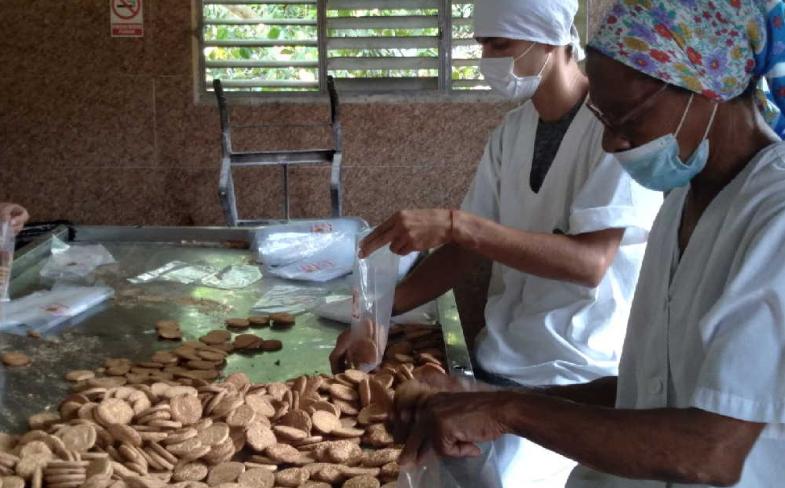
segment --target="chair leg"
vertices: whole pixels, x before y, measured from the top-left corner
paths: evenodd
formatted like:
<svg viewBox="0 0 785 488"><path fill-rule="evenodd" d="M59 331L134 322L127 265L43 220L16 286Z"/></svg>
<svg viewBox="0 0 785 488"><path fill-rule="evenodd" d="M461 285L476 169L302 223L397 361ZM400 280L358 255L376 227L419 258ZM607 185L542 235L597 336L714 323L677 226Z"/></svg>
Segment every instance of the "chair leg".
<svg viewBox="0 0 785 488"><path fill-rule="evenodd" d="M239 219L236 204L235 188L231 171L231 165L228 159L224 158L222 162L221 172L219 180L219 197L227 226L236 227Z"/></svg>

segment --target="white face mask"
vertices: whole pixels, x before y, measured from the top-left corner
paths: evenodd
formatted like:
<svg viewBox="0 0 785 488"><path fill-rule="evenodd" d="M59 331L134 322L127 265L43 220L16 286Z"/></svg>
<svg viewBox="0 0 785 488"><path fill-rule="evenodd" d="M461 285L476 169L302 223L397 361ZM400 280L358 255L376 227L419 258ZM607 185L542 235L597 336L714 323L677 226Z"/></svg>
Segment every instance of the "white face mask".
<svg viewBox="0 0 785 488"><path fill-rule="evenodd" d="M520 77L514 74L515 62L527 55L536 44L533 44L518 57L482 58L480 62L480 70L485 80L491 87L496 92L511 100L518 101L524 101L529 99L534 96L542 80L542 74L550 59L550 52L538 74L533 76Z"/></svg>

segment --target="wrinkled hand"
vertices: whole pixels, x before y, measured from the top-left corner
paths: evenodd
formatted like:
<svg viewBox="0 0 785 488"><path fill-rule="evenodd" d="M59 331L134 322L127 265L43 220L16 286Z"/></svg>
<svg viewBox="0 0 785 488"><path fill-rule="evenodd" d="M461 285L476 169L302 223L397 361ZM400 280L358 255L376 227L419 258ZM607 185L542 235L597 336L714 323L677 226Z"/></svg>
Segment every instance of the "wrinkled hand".
<svg viewBox="0 0 785 488"><path fill-rule="evenodd" d="M430 397L438 393L448 391L462 391L461 385L439 384L433 384L436 379L429 376L420 380L410 380L396 388L394 399L394 407L391 413L389 424L390 430L396 442L400 444L404 443L410 435L415 426L418 413ZM441 375L449 379L446 375Z"/></svg>
<svg viewBox="0 0 785 488"><path fill-rule="evenodd" d="M15 233L18 233L29 219L29 215L26 209L17 204L5 202L0 202L0 221L10 221Z"/></svg>
<svg viewBox="0 0 785 488"><path fill-rule="evenodd" d="M396 432L400 433L402 425L408 420L408 433L406 437L404 449L399 461L401 465L419 463L431 446L440 456L457 457L474 457L481 454L478 443L494 440L507 432L499 410L504 408L502 400L502 392L434 392L421 388L400 403L396 393L396 403L395 420L397 425Z"/></svg>
<svg viewBox="0 0 785 488"><path fill-rule="evenodd" d="M434 248L447 243L452 239L453 223L452 211L444 209L428 209L426 210L406 210L398 212L388 219L378 227L360 243L360 258L365 258L383 246L390 244L391 251L400 255L405 255L415 251L422 251Z"/></svg>
<svg viewBox="0 0 785 488"><path fill-rule="evenodd" d="M418 411L434 395L438 393L482 392L494 392L500 390L496 387L483 383L444 374L434 372L429 374L420 375L415 379L405 382L396 389L395 393L394 408L390 418L390 428L397 443L404 443L409 436L410 431L414 428Z"/></svg>

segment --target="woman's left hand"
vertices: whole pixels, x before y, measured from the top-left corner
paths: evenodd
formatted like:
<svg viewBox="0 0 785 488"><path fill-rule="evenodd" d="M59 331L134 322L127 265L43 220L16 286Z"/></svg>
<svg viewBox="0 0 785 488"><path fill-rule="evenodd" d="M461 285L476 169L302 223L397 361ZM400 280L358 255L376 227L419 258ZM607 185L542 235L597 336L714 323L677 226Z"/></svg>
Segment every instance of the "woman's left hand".
<svg viewBox="0 0 785 488"><path fill-rule="evenodd" d="M504 403L499 401L503 392L444 392L432 394L420 404L414 416L414 424L410 429L399 461L401 465L412 464L420 462L429 448L433 448L438 455L452 457L475 457L480 455L481 451L477 444L494 440L505 434L507 430L502 422Z"/></svg>

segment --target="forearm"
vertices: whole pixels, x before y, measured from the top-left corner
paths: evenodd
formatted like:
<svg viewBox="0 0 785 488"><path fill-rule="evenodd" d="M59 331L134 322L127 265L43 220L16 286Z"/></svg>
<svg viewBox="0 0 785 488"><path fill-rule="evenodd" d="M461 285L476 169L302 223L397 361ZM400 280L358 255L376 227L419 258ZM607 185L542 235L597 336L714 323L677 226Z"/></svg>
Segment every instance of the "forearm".
<svg viewBox="0 0 785 488"><path fill-rule="evenodd" d="M610 408L614 408L616 402L617 382L617 377L603 377L588 383L559 386L549 386L533 390L533 392L566 400L582 404Z"/></svg>
<svg viewBox="0 0 785 488"><path fill-rule="evenodd" d="M401 314L437 298L458 284L482 259L479 255L453 244L448 244L439 248L430 255L409 275L396 288L394 307L394 314Z"/></svg>
<svg viewBox="0 0 785 488"><path fill-rule="evenodd" d="M686 483L697 483L726 486L735 483L740 475L745 458L763 426L724 417L695 409L619 410L579 404L551 396L517 392L501 392L498 398L506 431L530 440L597 470L626 478L647 479ZM751 424L755 435L740 438L729 434L735 430L750 429ZM706 427L708 418L714 427Z"/></svg>
<svg viewBox="0 0 785 488"><path fill-rule="evenodd" d="M586 286L596 286L613 260L624 232L624 229L611 229L581 236L575 236L528 232L511 228L466 212L455 211L453 215L453 228L452 237L455 243L466 249L515 269L544 278L577 283Z"/></svg>

